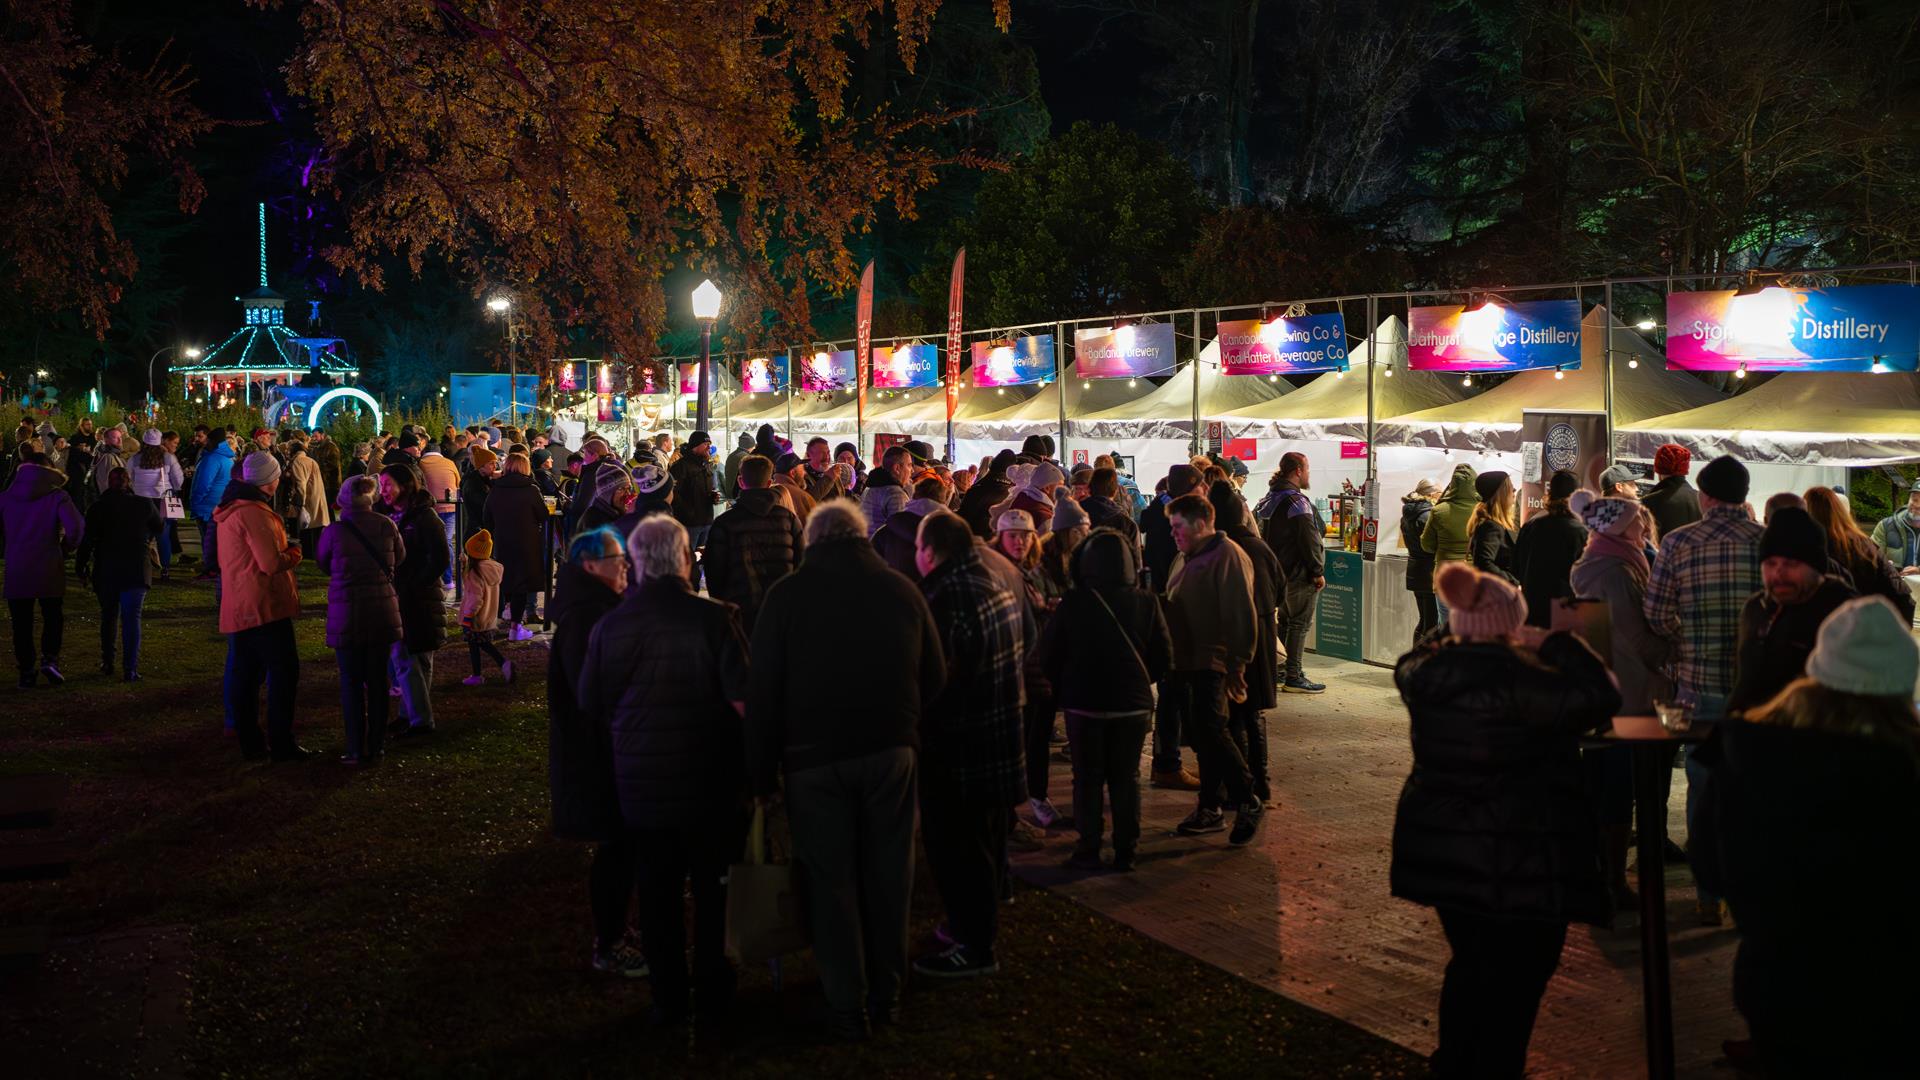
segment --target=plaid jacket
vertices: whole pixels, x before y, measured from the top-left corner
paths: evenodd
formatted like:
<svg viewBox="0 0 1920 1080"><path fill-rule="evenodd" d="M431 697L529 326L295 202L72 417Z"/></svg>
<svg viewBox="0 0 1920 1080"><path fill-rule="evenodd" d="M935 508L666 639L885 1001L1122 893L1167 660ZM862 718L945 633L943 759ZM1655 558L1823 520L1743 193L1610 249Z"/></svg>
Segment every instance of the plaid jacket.
<svg viewBox="0 0 1920 1080"><path fill-rule="evenodd" d="M1728 695L1734 686L1740 618L1744 605L1761 587L1759 544L1763 526L1750 518L1744 508L1720 506L1709 511L1701 521L1674 529L1662 542L1645 597L1645 613L1651 628L1677 645L1676 681L1682 700L1699 701L1703 695Z"/></svg>
<svg viewBox="0 0 1920 1080"><path fill-rule="evenodd" d="M1020 602L996 582L976 551L942 564L921 583L945 652L948 679L940 694L930 704L922 725L922 774L928 787L952 793L967 803L1008 807L1026 797L1022 729L1021 682L1024 657Z"/></svg>

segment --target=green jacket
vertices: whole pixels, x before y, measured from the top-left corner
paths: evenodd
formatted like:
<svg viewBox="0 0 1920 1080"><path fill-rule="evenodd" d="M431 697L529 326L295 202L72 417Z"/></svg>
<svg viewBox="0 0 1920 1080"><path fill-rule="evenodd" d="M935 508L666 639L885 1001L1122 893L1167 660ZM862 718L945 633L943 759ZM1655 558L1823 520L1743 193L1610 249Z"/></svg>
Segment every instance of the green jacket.
<svg viewBox="0 0 1920 1080"><path fill-rule="evenodd" d="M1420 538L1421 544L1433 555L1435 574L1445 563L1469 560L1469 542L1468 523L1479 498L1475 488L1476 473L1472 466L1464 463L1455 466L1452 477L1441 498L1435 505Z"/></svg>
<svg viewBox="0 0 1920 1080"><path fill-rule="evenodd" d="M1908 557L1908 548L1913 539L1916 529L1908 519L1905 508L1896 509L1873 527L1871 538L1886 559L1898 570L1914 564Z"/></svg>

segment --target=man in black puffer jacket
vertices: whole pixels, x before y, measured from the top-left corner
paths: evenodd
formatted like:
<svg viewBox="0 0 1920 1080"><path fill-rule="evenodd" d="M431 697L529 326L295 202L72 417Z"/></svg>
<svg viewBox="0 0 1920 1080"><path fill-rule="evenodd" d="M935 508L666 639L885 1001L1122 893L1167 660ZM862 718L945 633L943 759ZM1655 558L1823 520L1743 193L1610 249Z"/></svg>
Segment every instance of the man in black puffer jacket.
<svg viewBox="0 0 1920 1080"><path fill-rule="evenodd" d="M685 1019L696 991L704 1012L728 1004L736 977L724 955L725 873L744 840L747 802L741 717L747 692L747 650L733 605L698 596L690 586L692 559L686 528L667 515L642 520L634 531L628 554L641 585L593 629L576 691L580 711L606 724L620 811L632 838L639 867L642 942L653 978L655 1018L669 1023ZM694 905L695 987L688 979L683 900L690 878Z"/></svg>
<svg viewBox="0 0 1920 1080"><path fill-rule="evenodd" d="M1137 547L1132 539L1115 530L1098 529L1070 557L1074 584L1046 625L1039 648L1041 660L1065 716L1073 764L1074 815L1080 838L1070 862L1079 868L1098 869L1103 828L1102 789L1112 790L1114 870L1131 870L1140 829L1139 760L1154 709L1153 685L1172 667L1172 641L1157 599L1137 583Z"/></svg>
<svg viewBox="0 0 1920 1080"><path fill-rule="evenodd" d="M772 485L773 463L760 455L750 455L739 464L740 492L732 508L720 515L709 530L703 563L709 596L739 605L743 629L750 635L767 590L800 564L802 549L802 530L797 516L779 501Z"/></svg>
<svg viewBox="0 0 1920 1080"><path fill-rule="evenodd" d="M990 519L992 507L1007 500L1012 495L1012 485L1007 476L1007 471L1014 462L1016 456L1011 450L1002 450L992 460L987 472L975 480L962 499L957 511L973 532L981 539L991 541L995 535Z"/></svg>

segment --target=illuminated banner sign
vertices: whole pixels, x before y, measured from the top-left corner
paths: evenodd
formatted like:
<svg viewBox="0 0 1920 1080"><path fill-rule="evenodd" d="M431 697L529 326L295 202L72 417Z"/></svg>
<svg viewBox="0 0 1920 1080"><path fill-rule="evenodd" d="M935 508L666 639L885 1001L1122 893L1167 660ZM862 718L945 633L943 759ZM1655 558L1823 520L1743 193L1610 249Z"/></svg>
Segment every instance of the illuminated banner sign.
<svg viewBox="0 0 1920 1080"><path fill-rule="evenodd" d="M1668 296L1666 349L1669 369L1734 371L1743 365L1755 370L1824 371L1870 370L1877 359L1889 368L1914 371L1920 350L1920 290L1911 285L1891 284L1817 289L1771 287L1743 296L1731 291L1674 292Z"/></svg>
<svg viewBox="0 0 1920 1080"><path fill-rule="evenodd" d="M1577 299L1503 303L1488 302L1470 310L1462 306L1414 307L1410 309L1409 366L1412 370L1469 372L1482 371L1514 371L1543 368L1578 369L1581 357L1581 311Z"/></svg>
<svg viewBox="0 0 1920 1080"><path fill-rule="evenodd" d="M1344 370L1348 367L1346 331L1343 314L1335 313L1277 318L1269 321L1249 320L1221 321L1218 326L1221 372L1227 375L1270 375Z"/></svg>
<svg viewBox="0 0 1920 1080"><path fill-rule="evenodd" d="M699 363L678 364L680 389L680 394L691 396L698 394ZM717 361L709 360L708 365L708 388L710 394L717 394L721 387Z"/></svg>
<svg viewBox="0 0 1920 1080"><path fill-rule="evenodd" d="M785 354L776 354L769 357L748 358L742 362L741 389L747 393L769 393L783 391L788 385L789 361Z"/></svg>
<svg viewBox="0 0 1920 1080"><path fill-rule="evenodd" d="M996 387L1037 383L1051 378L1054 368L1054 338L1050 333L1014 339L975 342L971 345L973 385L977 387Z"/></svg>
<svg viewBox="0 0 1920 1080"><path fill-rule="evenodd" d="M1157 376L1171 373L1176 367L1174 327L1166 322L1110 328L1080 329L1075 332L1075 371L1080 379L1123 378Z"/></svg>
<svg viewBox="0 0 1920 1080"><path fill-rule="evenodd" d="M937 386L939 381L939 351L937 346L928 343L874 348L871 372L872 386L876 389L909 389Z"/></svg>
<svg viewBox="0 0 1920 1080"><path fill-rule="evenodd" d="M800 378L800 387L803 392L822 393L853 388L856 372L856 357L854 349L828 352L817 352L804 358Z"/></svg>

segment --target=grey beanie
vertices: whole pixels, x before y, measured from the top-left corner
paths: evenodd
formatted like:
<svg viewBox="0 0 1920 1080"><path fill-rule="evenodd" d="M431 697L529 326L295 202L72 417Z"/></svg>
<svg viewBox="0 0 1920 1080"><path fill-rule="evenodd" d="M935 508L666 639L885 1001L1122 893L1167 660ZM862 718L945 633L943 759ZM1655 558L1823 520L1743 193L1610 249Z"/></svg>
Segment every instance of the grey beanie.
<svg viewBox="0 0 1920 1080"><path fill-rule="evenodd" d="M271 453L264 451L255 451L247 456L242 465L242 478L244 482L259 487L274 482L281 476L281 464Z"/></svg>
<svg viewBox="0 0 1920 1080"><path fill-rule="evenodd" d="M1808 658L1806 672L1817 683L1837 691L1866 696L1898 697L1911 702L1920 673L1920 654L1906 621L1887 599L1878 595L1854 598L1833 611L1819 628L1814 649Z"/></svg>

